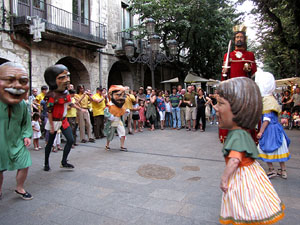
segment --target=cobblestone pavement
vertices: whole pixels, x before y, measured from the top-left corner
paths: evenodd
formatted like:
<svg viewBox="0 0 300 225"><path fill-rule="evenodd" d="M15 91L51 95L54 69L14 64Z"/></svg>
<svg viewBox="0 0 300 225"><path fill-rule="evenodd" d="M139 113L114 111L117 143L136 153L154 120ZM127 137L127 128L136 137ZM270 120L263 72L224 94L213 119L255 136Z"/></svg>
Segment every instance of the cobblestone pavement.
<svg viewBox="0 0 300 225"><path fill-rule="evenodd" d="M219 187L220 176L224 167L224 161L221 154L221 145L217 138L217 127L208 125L205 133L180 130L157 130L153 132L147 131L128 136L126 142L129 152L119 152L119 141L116 136L111 144L112 150L108 152L104 150L105 140L98 140L94 143L81 144L71 151L69 161L77 167L72 171L63 170L59 168L62 152L51 153L50 158L51 172L42 171L44 150L38 152L30 150L33 161L26 184L26 188L35 198L30 201L24 201L15 195L15 172L6 172L3 187L3 197L0 201L0 224L11 225L25 224L32 225L52 224L67 225L97 224L126 225L197 225L210 225L219 224L218 220L222 193ZM280 196L286 205L286 218L278 224L286 224L293 225L300 224L300 163L300 130L286 131L292 142L290 148L292 157L287 164L288 174L288 179L284 180L279 177L273 178L272 182ZM45 142L41 141L43 147Z"/></svg>

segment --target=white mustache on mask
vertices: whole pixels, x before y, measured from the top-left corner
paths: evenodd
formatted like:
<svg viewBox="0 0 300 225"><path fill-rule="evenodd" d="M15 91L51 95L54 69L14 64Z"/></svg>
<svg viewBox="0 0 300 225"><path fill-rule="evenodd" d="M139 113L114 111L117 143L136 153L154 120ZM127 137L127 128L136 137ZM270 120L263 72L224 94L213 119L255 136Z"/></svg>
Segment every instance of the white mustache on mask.
<svg viewBox="0 0 300 225"><path fill-rule="evenodd" d="M11 94L16 95L21 95L25 93L26 91L23 89L8 88L3 89Z"/></svg>

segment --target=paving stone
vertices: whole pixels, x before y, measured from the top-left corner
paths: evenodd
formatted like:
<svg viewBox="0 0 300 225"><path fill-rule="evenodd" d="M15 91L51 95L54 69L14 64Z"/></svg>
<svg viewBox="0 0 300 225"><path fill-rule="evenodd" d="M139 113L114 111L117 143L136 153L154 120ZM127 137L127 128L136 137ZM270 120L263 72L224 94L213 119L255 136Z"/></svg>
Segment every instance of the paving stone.
<svg viewBox="0 0 300 225"><path fill-rule="evenodd" d="M168 189L157 189L149 195L151 196L151 197L163 199L177 201L181 201L185 198L186 194L187 193L172 190Z"/></svg>

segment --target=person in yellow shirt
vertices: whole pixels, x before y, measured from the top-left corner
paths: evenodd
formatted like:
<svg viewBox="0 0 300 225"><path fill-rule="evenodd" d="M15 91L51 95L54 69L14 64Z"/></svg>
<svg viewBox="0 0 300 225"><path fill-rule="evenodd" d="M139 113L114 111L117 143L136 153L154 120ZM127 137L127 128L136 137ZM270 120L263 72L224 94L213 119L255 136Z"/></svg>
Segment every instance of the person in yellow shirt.
<svg viewBox="0 0 300 225"><path fill-rule="evenodd" d="M34 102L37 106L38 104L39 112L41 109L40 104L42 100L43 100L45 96L48 91L48 87L44 85L44 86L41 87L41 93L36 96Z"/></svg>
<svg viewBox="0 0 300 225"><path fill-rule="evenodd" d="M125 92L127 96L124 103L123 108L131 110L129 114L124 114L123 119L124 123L127 119L128 134L133 134L132 129L132 124L131 126L132 121L132 117L133 111L132 112L133 106L133 104L136 100L134 95L130 93L130 88L127 86L125 86Z"/></svg>
<svg viewBox="0 0 300 225"><path fill-rule="evenodd" d="M79 122L80 136L81 143L86 143L87 141L85 138L85 129L87 130L88 140L90 142L94 142L96 141L92 138L91 125L90 116L89 114L88 107L90 99L90 93L86 91L85 90L84 85L78 85L77 88L77 94L75 95L76 103L76 104L80 106L82 108L87 110L85 111L77 111L78 115Z"/></svg>
<svg viewBox="0 0 300 225"><path fill-rule="evenodd" d="M42 109L43 108L41 104L41 102L44 98L48 91L48 87L45 85L44 84L41 88L41 93L36 96L34 101L33 102L34 105L37 106L39 114L41 115ZM46 122L44 117L41 117L42 124L41 129L41 133L43 134L43 138L44 137L46 133L45 128L45 126Z"/></svg>
<svg viewBox="0 0 300 225"><path fill-rule="evenodd" d="M96 94L95 94L91 97L92 103L92 108L94 120L94 134L96 139L103 138L104 136L103 132L104 126L104 115L105 103L105 99L103 95L102 97L102 90L101 88L97 88L96 90Z"/></svg>
<svg viewBox="0 0 300 225"><path fill-rule="evenodd" d="M66 116L72 130L72 132L74 139L74 144L72 145L77 146L78 144L76 142L76 136L77 138L76 132L77 126L76 122L77 112L76 108L68 106L67 113L67 115ZM69 90L69 93L71 97L71 101L75 106L76 102L75 97L74 97L76 92L74 91L76 90Z"/></svg>

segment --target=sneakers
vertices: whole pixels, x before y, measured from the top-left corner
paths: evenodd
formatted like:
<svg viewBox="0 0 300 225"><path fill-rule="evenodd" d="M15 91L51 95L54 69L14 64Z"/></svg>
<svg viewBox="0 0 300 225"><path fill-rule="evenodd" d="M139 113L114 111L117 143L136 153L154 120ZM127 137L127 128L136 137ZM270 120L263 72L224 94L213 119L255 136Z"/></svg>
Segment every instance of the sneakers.
<svg viewBox="0 0 300 225"><path fill-rule="evenodd" d="M23 199L25 200L29 200L33 199L33 197L30 193L26 192L25 193L21 193L16 190L15 189L15 193Z"/></svg>
<svg viewBox="0 0 300 225"><path fill-rule="evenodd" d="M267 174L268 178L270 179L277 176L277 173L274 168L273 169L269 169L269 172Z"/></svg>
<svg viewBox="0 0 300 225"><path fill-rule="evenodd" d="M61 163L60 168L70 169L74 169L74 166L72 164L66 163Z"/></svg>
<svg viewBox="0 0 300 225"><path fill-rule="evenodd" d="M210 125L213 125L215 123L211 122L210 121Z"/></svg>

